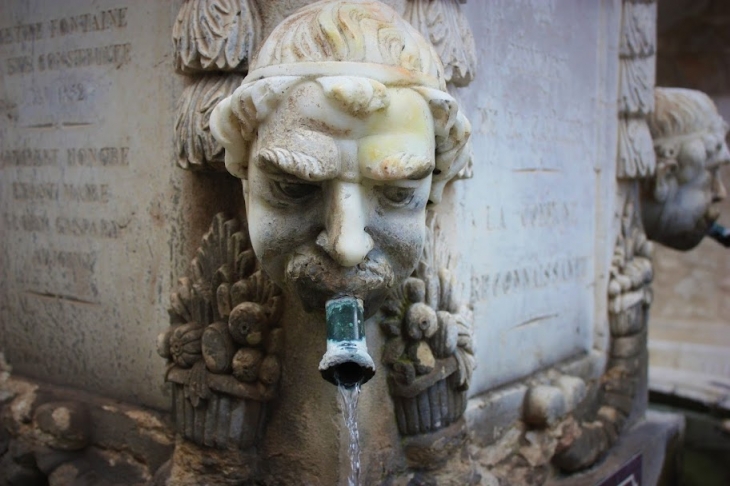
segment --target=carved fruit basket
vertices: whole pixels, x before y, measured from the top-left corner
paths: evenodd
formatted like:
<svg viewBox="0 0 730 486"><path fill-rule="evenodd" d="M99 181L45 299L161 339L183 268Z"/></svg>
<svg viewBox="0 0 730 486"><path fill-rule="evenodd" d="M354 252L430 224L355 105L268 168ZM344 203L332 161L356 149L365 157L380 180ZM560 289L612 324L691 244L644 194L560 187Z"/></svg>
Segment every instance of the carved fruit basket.
<svg viewBox="0 0 730 486"><path fill-rule="evenodd" d="M173 413L178 433L199 445L221 448L249 448L262 437L267 417L267 404L275 397L281 373L280 355L283 344L283 331L279 325L282 308L281 292L258 267L245 230L236 219L226 220L222 214L217 214L192 263L189 275L180 279L177 287L171 295L170 327L158 337L158 353L169 361L166 380L172 384Z"/></svg>

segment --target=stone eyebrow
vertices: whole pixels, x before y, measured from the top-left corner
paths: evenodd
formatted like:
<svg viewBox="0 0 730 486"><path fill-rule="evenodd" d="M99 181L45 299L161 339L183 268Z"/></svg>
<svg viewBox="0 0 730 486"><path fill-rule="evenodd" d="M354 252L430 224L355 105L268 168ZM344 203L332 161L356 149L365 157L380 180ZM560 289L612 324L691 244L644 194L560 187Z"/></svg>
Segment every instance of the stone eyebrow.
<svg viewBox="0 0 730 486"><path fill-rule="evenodd" d="M376 162L365 162L361 164L364 175L371 179L378 180L419 180L425 178L435 170L435 161L433 157L412 154L405 152L400 152L385 157Z"/></svg>
<svg viewBox="0 0 730 486"><path fill-rule="evenodd" d="M334 178L337 172L334 162L320 160L307 154L300 152L276 147L278 148L268 148L260 150L255 158L257 166L263 171L271 173L283 172L303 180L310 181L321 181Z"/></svg>

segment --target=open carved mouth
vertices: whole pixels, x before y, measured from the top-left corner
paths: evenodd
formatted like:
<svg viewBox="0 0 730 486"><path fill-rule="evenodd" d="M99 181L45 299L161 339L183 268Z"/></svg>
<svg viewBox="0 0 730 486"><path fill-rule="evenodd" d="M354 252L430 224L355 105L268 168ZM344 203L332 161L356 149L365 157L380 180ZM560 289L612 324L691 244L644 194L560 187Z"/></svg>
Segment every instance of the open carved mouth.
<svg viewBox="0 0 730 486"><path fill-rule="evenodd" d="M383 254L376 250L370 252L361 264L351 267L342 267L321 250L315 247L307 247L299 250L289 261L286 268L286 281L294 287L306 310L323 309L326 301L334 297L346 295L362 299L368 309L372 303L385 297L395 283L395 275L392 267Z"/></svg>

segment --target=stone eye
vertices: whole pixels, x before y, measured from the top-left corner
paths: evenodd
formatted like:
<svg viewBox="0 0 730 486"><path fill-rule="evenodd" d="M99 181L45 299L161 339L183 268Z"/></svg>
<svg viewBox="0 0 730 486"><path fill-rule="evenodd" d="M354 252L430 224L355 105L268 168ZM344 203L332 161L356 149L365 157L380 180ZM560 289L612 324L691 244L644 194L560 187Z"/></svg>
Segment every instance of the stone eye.
<svg viewBox="0 0 730 486"><path fill-rule="evenodd" d="M384 186L381 190L383 195L390 203L398 205L405 205L409 203L413 198L415 193L415 188L411 188L394 186Z"/></svg>
<svg viewBox="0 0 730 486"><path fill-rule="evenodd" d="M304 199L314 194L319 190L319 186L312 184L278 181L274 183L277 192L291 199Z"/></svg>

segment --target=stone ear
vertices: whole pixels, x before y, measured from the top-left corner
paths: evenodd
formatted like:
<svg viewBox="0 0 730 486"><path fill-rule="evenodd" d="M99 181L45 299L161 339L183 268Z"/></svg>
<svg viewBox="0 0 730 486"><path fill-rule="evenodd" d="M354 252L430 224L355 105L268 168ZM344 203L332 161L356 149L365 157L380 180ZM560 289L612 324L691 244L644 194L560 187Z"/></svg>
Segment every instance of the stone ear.
<svg viewBox="0 0 730 486"><path fill-rule="evenodd" d="M671 180L675 178L675 174L678 168L678 162L674 159L661 159L657 160L654 189L653 194L655 199L659 202L665 202L669 195Z"/></svg>

